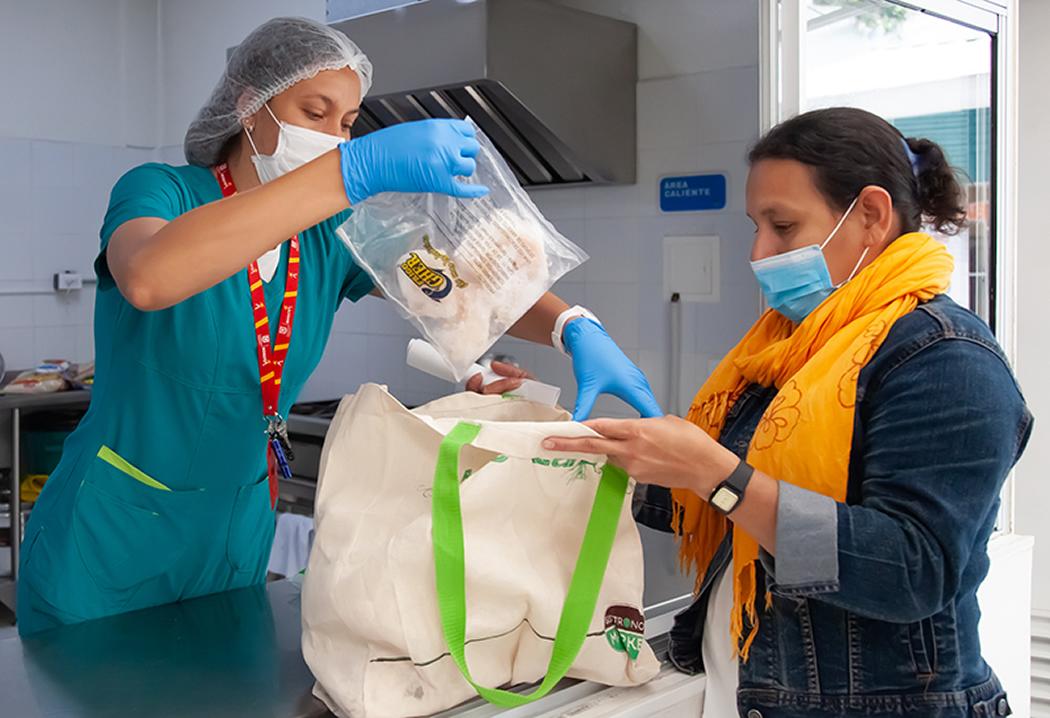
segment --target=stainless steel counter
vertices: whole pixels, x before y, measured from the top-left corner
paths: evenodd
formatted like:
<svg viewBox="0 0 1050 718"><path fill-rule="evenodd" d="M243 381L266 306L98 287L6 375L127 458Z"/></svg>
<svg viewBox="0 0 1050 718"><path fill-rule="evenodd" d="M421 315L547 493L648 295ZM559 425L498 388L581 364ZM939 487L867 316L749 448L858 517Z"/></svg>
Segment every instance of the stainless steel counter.
<svg viewBox="0 0 1050 718"><path fill-rule="evenodd" d="M123 718L131 715L158 718L317 718L333 715L311 694L314 681L300 654L300 583L293 579L252 587L50 630L24 639L15 637L0 640L0 715L21 718ZM505 712L518 718L560 715L563 708L585 701L603 702L599 695L623 697L624 690L566 679L546 698L530 706ZM477 699L435 718L490 718L506 711ZM659 680L632 693L640 700L665 691ZM663 682L677 685L696 680L666 669ZM662 638L651 639L658 655L663 654ZM655 619L649 624L664 623L661 634L670 621ZM632 715L653 715L645 709ZM671 618L666 605L661 616Z"/></svg>
<svg viewBox="0 0 1050 718"><path fill-rule="evenodd" d="M38 394L0 394L0 411L4 411L16 409L47 409L69 407L84 406L89 403L91 394L90 390L72 390L66 391Z"/></svg>
<svg viewBox="0 0 1050 718"><path fill-rule="evenodd" d="M300 654L299 586L287 580L261 586L224 593L51 630L23 639L0 640L0 714L22 718L101 718L139 716L182 718L245 717L302 718L331 715L311 694L313 679Z"/></svg>

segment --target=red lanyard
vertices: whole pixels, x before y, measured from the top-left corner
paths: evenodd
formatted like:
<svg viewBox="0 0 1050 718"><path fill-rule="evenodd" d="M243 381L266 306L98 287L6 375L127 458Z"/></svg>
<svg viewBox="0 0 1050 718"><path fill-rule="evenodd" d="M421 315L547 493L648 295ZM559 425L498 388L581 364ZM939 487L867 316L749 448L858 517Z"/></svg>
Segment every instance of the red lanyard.
<svg viewBox="0 0 1050 718"><path fill-rule="evenodd" d="M290 455L285 422L279 411L278 403L285 360L290 343L296 306L299 281L300 248L298 234L289 240L287 276L275 342L271 349L270 327L262 281L257 260L248 265L248 279L252 304L264 419L267 423L268 444L267 459L271 506L275 506L278 493L278 470L286 478L292 477L288 462ZM229 197L236 193L236 188L227 164L223 163L215 167L223 197Z"/></svg>

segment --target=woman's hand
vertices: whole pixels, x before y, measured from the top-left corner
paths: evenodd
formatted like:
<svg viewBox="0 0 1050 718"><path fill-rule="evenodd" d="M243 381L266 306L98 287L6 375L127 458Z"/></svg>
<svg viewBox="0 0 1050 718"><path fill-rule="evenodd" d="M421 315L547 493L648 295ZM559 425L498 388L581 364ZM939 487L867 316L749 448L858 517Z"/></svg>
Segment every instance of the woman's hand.
<svg viewBox="0 0 1050 718"><path fill-rule="evenodd" d="M544 443L545 449L561 452L603 454L639 482L671 488L690 489L706 500L718 484L727 478L739 462L738 458L697 426L678 417L667 416L660 418L630 420L600 419L584 423L602 436L591 438L549 438Z"/></svg>
<svg viewBox="0 0 1050 718"><path fill-rule="evenodd" d="M485 385L482 374L476 374L468 379L465 390L487 395L492 394L501 394L516 390L520 387L525 379L535 378L527 371L510 364L493 361L491 367L493 372L505 378Z"/></svg>
<svg viewBox="0 0 1050 718"><path fill-rule="evenodd" d="M582 421L589 417L597 399L602 394L611 394L628 403L644 417L658 417L663 413L644 374L624 353L601 325L587 318L578 318L567 323L563 331L564 343L571 353L578 392L573 420Z"/></svg>
<svg viewBox="0 0 1050 718"><path fill-rule="evenodd" d="M662 418L633 420L598 419L584 423L602 436L590 438L550 438L544 441L544 448L553 451L607 455L611 462L621 467L638 482L676 489L689 489L706 502L721 482L728 478L739 463L739 458L695 425L677 417L667 416ZM759 542L770 554L775 555L779 483L774 479L756 470L741 505L730 516L731 520Z"/></svg>
<svg viewBox="0 0 1050 718"><path fill-rule="evenodd" d="M461 198L476 198L488 195L488 187L459 181L458 177L469 177L474 174L480 146L474 128L463 119L430 119L397 124L340 144L342 174L347 197L353 205L381 192L442 193Z"/></svg>
<svg viewBox="0 0 1050 718"><path fill-rule="evenodd" d="M562 342L571 355L573 370L577 385L577 399L573 414L575 421L582 421L588 419L598 397L603 394L611 394L628 403L644 417L661 416L662 411L644 374L624 353L601 325L583 317L570 318L562 330ZM542 344L551 345L552 332L559 317L570 308L566 303L551 292L547 292L508 332L511 336Z"/></svg>

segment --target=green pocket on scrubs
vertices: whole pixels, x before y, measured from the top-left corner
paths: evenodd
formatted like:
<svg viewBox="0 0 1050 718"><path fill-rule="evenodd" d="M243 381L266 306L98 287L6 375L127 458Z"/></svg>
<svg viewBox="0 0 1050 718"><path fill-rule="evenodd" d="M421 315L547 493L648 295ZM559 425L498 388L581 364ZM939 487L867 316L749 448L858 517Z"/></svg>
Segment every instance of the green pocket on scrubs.
<svg viewBox="0 0 1050 718"><path fill-rule="evenodd" d="M126 591L169 570L184 552L192 521L205 499L203 490L173 491L133 467L110 450L104 450L91 462L77 491L73 516L73 532L77 548L86 570L98 588L104 591ZM130 473L129 468L149 480Z"/></svg>
<svg viewBox="0 0 1050 718"><path fill-rule="evenodd" d="M114 467L131 478L155 489L171 492L170 488L152 478L128 462L107 446L103 445L99 450L97 456L102 460Z"/></svg>

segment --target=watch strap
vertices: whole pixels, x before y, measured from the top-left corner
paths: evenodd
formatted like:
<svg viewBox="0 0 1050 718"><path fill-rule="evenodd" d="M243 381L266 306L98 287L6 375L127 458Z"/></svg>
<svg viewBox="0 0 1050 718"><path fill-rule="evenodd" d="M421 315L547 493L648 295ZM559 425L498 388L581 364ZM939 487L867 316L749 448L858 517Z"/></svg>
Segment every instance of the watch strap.
<svg viewBox="0 0 1050 718"><path fill-rule="evenodd" d="M729 515L737 508L744 497L747 488L754 474L754 469L742 458L737 466L729 476L716 487L710 496L714 498L720 491L727 490L736 496L736 500L728 509L724 509L717 500L711 502L711 506L725 515Z"/></svg>

